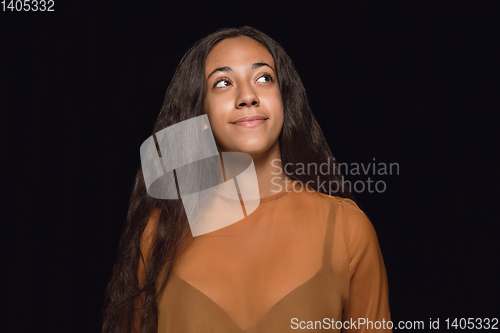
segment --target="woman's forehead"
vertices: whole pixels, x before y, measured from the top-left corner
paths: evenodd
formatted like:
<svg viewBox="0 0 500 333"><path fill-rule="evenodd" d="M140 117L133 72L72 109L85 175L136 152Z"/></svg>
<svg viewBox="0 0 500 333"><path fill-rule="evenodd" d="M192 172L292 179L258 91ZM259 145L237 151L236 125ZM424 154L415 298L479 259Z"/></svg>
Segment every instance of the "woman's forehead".
<svg viewBox="0 0 500 333"><path fill-rule="evenodd" d="M254 39L247 37L238 37L234 38L227 38L218 43L211 51L207 57L205 65L205 71L207 75L217 68L226 66L231 67L246 67L250 68L254 63L263 62L267 63L274 68L274 60L271 54L264 46Z"/></svg>

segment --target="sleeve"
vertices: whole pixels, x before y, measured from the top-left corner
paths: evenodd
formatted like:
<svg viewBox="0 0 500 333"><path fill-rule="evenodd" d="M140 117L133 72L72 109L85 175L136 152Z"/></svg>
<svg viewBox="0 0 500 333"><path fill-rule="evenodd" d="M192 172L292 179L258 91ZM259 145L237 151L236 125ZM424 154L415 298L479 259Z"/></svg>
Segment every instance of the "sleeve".
<svg viewBox="0 0 500 333"><path fill-rule="evenodd" d="M372 224L364 212L351 200L346 199L342 201L342 221L346 238L349 257L349 296L344 309L343 319L346 329L342 332L392 332L392 326L388 298L388 282L384 263L377 236Z"/></svg>

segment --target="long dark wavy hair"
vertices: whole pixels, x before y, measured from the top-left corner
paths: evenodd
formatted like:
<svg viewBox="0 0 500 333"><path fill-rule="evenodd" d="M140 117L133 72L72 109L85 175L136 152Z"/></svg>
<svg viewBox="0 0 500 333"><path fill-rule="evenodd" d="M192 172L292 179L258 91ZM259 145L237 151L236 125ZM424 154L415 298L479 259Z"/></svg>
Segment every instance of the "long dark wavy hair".
<svg viewBox="0 0 500 333"><path fill-rule="evenodd" d="M255 28L245 26L238 28L223 28L196 42L181 59L171 82L166 91L164 102L153 129L154 133L179 122L204 114L204 96L206 87L205 70L206 58L214 46L223 39L244 36L254 39L266 47L274 59L278 81L283 103L284 119L283 127L279 137L279 146L283 165L289 164L288 170L290 178L309 184L320 192L325 192L319 183L327 182L336 183L335 190L326 194L354 199L348 188L343 186L343 182L336 162L309 105L305 89L291 60L279 43ZM128 211L125 229L120 241L119 254L107 289L102 332L139 332L146 333L157 332L157 308L156 301L170 276L176 259L181 253L190 232L186 216L180 200L161 200L150 197L147 193L141 168L138 169L135 180ZM318 166L328 162L333 169L332 173L315 175L296 172L298 163L314 163ZM151 238L148 254L143 253L144 232L153 213L156 221ZM145 266L140 279L139 263Z"/></svg>

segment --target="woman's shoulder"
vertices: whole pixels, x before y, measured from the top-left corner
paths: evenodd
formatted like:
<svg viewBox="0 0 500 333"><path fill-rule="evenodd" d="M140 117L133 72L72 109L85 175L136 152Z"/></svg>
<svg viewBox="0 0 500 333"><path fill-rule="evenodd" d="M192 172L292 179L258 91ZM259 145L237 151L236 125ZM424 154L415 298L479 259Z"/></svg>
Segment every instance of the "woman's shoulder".
<svg viewBox="0 0 500 333"><path fill-rule="evenodd" d="M364 215L364 213L359 207L354 200L348 198L335 195L330 195L323 193L318 193L320 197L329 202L331 205L336 206L337 209L341 209L345 214L354 215Z"/></svg>
<svg viewBox="0 0 500 333"><path fill-rule="evenodd" d="M325 199L330 201L333 204L339 205L346 206L350 209L357 210L361 211L361 210L355 202L355 201L349 198L334 195L330 195L323 193L319 193L320 196Z"/></svg>
<svg viewBox="0 0 500 333"><path fill-rule="evenodd" d="M296 193L294 203L294 204L302 206L303 205L316 209L324 208L322 209L341 211L343 215L347 216L349 221L352 220L362 220L367 217L354 200L336 195L331 195L321 192L319 192L307 186L303 186L299 182L295 182L291 191Z"/></svg>
<svg viewBox="0 0 500 333"><path fill-rule="evenodd" d="M337 222L341 224L348 242L349 244L354 238L367 241L377 237L373 226L369 218L361 208L352 199L338 196L321 193L320 195L325 199L329 201L332 206L337 211L336 216Z"/></svg>
<svg viewBox="0 0 500 333"><path fill-rule="evenodd" d="M316 211L320 210L325 212L329 219L335 219L337 223L341 224L347 236L351 236L356 234L360 234L363 236L369 236L373 231L373 227L369 219L365 213L357 204L354 200L336 195L331 195L320 192L314 191L301 190L300 186L294 186L294 191L298 193L294 201L294 205L307 207Z"/></svg>
<svg viewBox="0 0 500 333"><path fill-rule="evenodd" d="M369 218L353 199L321 193L320 195L322 199L329 202L330 207L329 222L334 224L332 255L332 267L339 269L335 263L346 261L350 271L353 272L362 258L374 255L378 256L380 251L379 249L378 240L375 230Z"/></svg>

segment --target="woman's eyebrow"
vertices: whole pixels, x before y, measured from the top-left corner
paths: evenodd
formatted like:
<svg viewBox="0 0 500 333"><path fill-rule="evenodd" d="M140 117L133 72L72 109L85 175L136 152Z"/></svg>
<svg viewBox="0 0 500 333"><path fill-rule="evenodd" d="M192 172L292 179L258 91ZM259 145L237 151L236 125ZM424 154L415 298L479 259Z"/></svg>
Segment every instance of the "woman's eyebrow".
<svg viewBox="0 0 500 333"><path fill-rule="evenodd" d="M216 72L220 71L221 72L231 72L233 71L231 67L227 66L222 66L224 67L219 67L215 69L208 75L207 80ZM264 62L259 62L252 64L251 69L256 69L261 67L266 66L270 68L274 71L274 68L272 67L268 64Z"/></svg>
<svg viewBox="0 0 500 333"><path fill-rule="evenodd" d="M254 69L260 68L261 67L266 66L270 68L274 71L274 68L272 67L268 64L264 62L257 62L259 63L254 63L251 68Z"/></svg>
<svg viewBox="0 0 500 333"><path fill-rule="evenodd" d="M228 72L232 71L232 68L228 66L222 66L224 67L219 67L215 69L208 75L207 80L216 72L220 71L223 72Z"/></svg>

